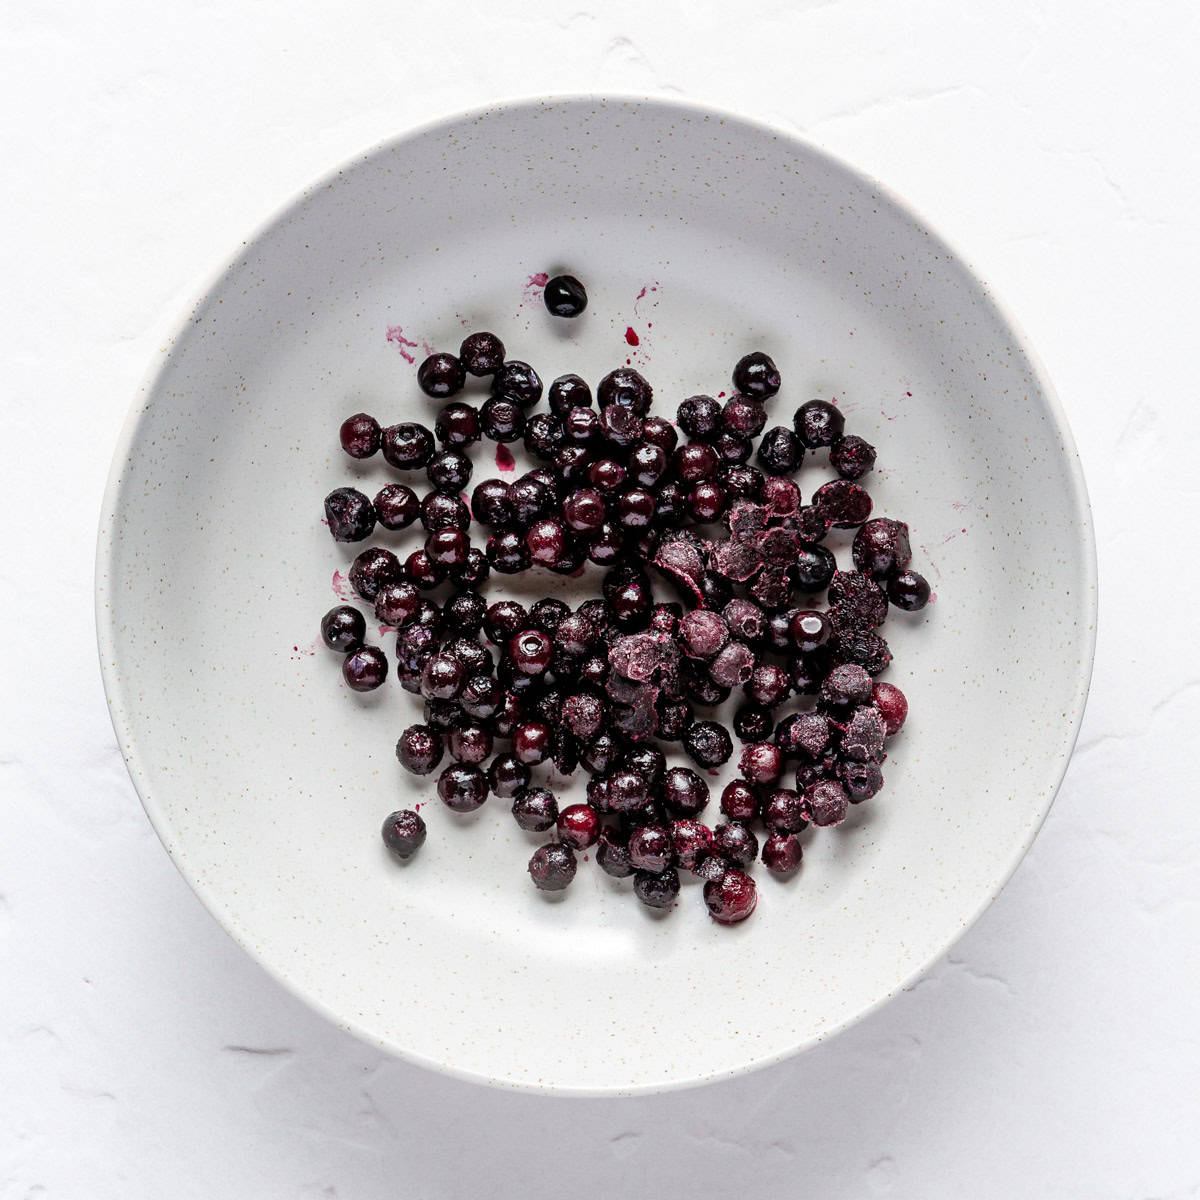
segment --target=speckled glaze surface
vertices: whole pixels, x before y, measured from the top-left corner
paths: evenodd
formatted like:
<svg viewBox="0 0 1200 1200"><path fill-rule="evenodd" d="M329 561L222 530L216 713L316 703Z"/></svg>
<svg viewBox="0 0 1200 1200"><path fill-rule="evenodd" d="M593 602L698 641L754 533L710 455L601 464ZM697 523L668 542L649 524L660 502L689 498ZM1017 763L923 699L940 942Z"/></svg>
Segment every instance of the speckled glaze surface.
<svg viewBox="0 0 1200 1200"><path fill-rule="evenodd" d="M97 601L100 655L114 727L146 811L176 864L220 922L265 968L341 1026L418 1063L489 1083L569 1094L625 1093L698 1083L775 1061L831 1035L901 989L955 940L1001 888L1045 818L1082 719L1094 643L1095 561L1087 499L1073 444L1049 385L1012 322L948 247L877 185L794 138L737 118L659 101L576 99L502 106L429 127L382 147L319 183L245 245L184 322L134 406L113 468L98 542ZM920 615L888 621L895 661L887 676L908 694L912 715L889 749L885 791L837 829L806 833L804 867L787 882L759 873L761 900L753 920L729 930L710 923L693 883L667 920L644 909L590 862L558 903L536 894L523 870L537 837L519 832L501 800L466 818L442 808L430 779L405 777L392 754L397 733L420 716L415 700L393 683L369 697L350 694L315 632L357 548L334 545L320 519L322 496L344 482L371 492L391 475L382 461L354 464L336 446L339 420L363 408L385 421L431 419L436 406L416 389L414 360L486 327L548 378L572 369L592 379L628 359L648 376L667 415L686 394L727 389L730 365L750 348L767 348L784 373L776 420L813 395L838 399L850 429L878 445L880 467L868 481L879 515L903 517L938 600ZM422 853L403 868L387 859L377 831L388 810L419 804L431 831ZM565 268L587 281L591 305L578 322L553 321L539 301L537 275ZM581 594L579 581L492 578L489 595ZM476 479L497 471L488 442L475 451ZM807 495L829 472L806 466L799 479ZM396 548L416 542L412 532L377 539Z"/></svg>

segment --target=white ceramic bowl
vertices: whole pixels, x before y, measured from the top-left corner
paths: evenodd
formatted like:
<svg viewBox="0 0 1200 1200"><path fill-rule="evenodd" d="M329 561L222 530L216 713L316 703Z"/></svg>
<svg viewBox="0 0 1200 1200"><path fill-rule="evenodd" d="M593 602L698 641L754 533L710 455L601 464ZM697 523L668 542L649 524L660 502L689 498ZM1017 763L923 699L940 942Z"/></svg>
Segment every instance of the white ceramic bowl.
<svg viewBox="0 0 1200 1200"><path fill-rule="evenodd" d="M800 141L751 122L671 102L584 98L500 106L427 127L380 148L319 182L245 244L184 321L136 402L117 451L98 542L97 610L104 681L118 738L148 815L176 864L220 923L278 979L341 1026L412 1061L480 1081L560 1093L622 1093L696 1083L781 1059L845 1027L934 962L996 895L1031 842L1056 792L1080 723L1092 657L1095 607L1094 550L1084 483L1060 407L1020 333L957 255L881 187ZM669 920L653 915L590 863L558 904L530 887L524 865L535 843L495 800L467 819L441 807L430 780L404 776L392 752L399 730L420 717L415 700L393 684L365 698L348 692L315 633L335 576L361 547L335 546L319 518L326 491L356 480L370 493L389 476L382 463L353 464L336 445L339 420L363 408L388 421L432 418L411 363L427 346L453 350L471 329L491 329L548 379L572 369L593 380L628 358L648 375L668 416L684 395L727 388L731 365L751 347L770 351L786 382L772 409L782 423L810 396L837 397L851 429L878 444L880 468L868 481L878 513L903 517L938 598L920 617L888 621L896 660L887 676L908 692L912 714L885 767L887 787L840 828L807 834L803 870L784 883L761 871L759 912L739 928L715 926L690 883ZM403 868L387 859L377 831L388 810L421 802L431 830L422 853ZM574 323L548 317L530 277L563 268L587 281L591 307ZM562 591L561 579L492 579L491 594ZM805 493L828 472L805 467ZM476 480L495 468L478 454Z"/></svg>

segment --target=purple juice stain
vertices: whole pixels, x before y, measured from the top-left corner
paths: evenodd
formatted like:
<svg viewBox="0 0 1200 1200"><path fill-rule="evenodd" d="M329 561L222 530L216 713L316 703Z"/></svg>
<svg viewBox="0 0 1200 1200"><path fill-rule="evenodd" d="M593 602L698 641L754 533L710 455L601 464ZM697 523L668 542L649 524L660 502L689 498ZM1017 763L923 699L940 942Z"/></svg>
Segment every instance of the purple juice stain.
<svg viewBox="0 0 1200 1200"><path fill-rule="evenodd" d="M515 468L515 459L505 444L498 444L495 459L497 469L502 472L512 472Z"/></svg>
<svg viewBox="0 0 1200 1200"><path fill-rule="evenodd" d="M415 364L415 358L411 351L418 348L418 343L405 337L401 325L387 326L386 340L395 345L404 359L410 364Z"/></svg>
<svg viewBox="0 0 1200 1200"><path fill-rule="evenodd" d="M347 577L342 571L335 569L333 573L331 584L333 592L338 599L347 602L354 602L357 598L351 586Z"/></svg>
<svg viewBox="0 0 1200 1200"><path fill-rule="evenodd" d="M630 325L626 330L624 336L627 343L632 347L636 347L640 345L640 340L638 335Z"/></svg>

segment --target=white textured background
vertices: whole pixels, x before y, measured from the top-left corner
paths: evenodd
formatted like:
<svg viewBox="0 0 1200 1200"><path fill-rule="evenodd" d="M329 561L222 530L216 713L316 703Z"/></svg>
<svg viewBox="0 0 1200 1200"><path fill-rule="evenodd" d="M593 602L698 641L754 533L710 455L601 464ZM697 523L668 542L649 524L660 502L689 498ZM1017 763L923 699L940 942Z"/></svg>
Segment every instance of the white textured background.
<svg viewBox="0 0 1200 1200"><path fill-rule="evenodd" d="M1200 856L1194 760L1200 714L1200 658L1192 615L1200 579L1199 410L1194 365L1200 302L1200 18L1194 4L908 0L694 0L686 5L566 0L428 6L274 0L99 4L23 0L0 11L0 366L4 469L0 730L0 1199L320 1198L655 1195L1169 1200L1200 1197ZM504 96L591 90L696 97L796 130L890 184L966 253L1028 329L1063 397L1088 471L1100 543L1102 621L1093 695L1073 768L1035 848L984 920L921 983L854 1029L784 1066L708 1089L637 1101L558 1101L490 1092L384 1059L309 1013L235 949L182 883L145 821L114 744L99 685L91 612L93 533L111 449L134 390L187 300L250 229L328 167L417 122Z"/></svg>

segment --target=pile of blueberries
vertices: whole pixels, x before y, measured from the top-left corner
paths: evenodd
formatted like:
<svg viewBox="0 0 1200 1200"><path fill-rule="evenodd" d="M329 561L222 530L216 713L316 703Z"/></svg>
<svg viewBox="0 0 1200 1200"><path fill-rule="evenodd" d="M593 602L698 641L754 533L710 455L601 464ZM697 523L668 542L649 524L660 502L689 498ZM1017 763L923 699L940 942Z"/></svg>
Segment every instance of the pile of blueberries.
<svg viewBox="0 0 1200 1200"><path fill-rule="evenodd" d="M872 500L858 481L875 465L875 448L845 430L841 411L821 399L800 404L790 425L768 426L768 410L782 383L774 362L764 353L747 354L735 366L728 400L696 395L680 403L675 424L650 413L652 389L639 372L627 366L609 372L593 391L577 374L558 378L545 389L549 411L535 412L544 384L529 363L509 359L496 335L476 332L454 354L432 354L417 372L424 394L445 402L431 429L413 421L383 428L367 414L352 415L340 428L343 450L361 460L379 452L396 471L423 472L430 486L422 498L406 483L387 483L372 500L352 487L337 488L324 502L332 537L347 543L421 522L427 540L403 561L381 545L362 550L349 570L350 583L381 624L395 629L399 684L424 700L424 720L405 729L395 749L402 766L418 776L438 771L437 795L454 812L472 812L492 794L510 803L518 826L554 837L534 852L527 869L538 888L559 891L575 878L578 852L593 848L598 865L612 876L631 876L637 898L656 909L675 904L681 868L702 878L708 911L720 923L740 922L755 909L757 889L746 869L758 856L775 873L792 873L801 865L801 830L835 824L881 788L885 741L904 723L908 704L899 688L875 679L892 661L880 629L891 607L916 612L930 600L929 583L912 569L907 525L871 515ZM489 574L511 575L537 568L580 576L589 562L603 569L598 595L574 608L551 596L529 605L484 596ZM365 616L352 606L338 606L320 623L325 644L344 654L343 678L356 691L378 688L388 676L388 657L366 642ZM723 788L716 827L702 823L710 788L700 772L669 764L658 743L679 744L699 769L713 772L735 754L730 729L703 715L737 695L731 730L741 742L739 777ZM510 481L485 479L466 497L473 469L468 449L482 439L523 445L542 465ZM420 814L402 809L384 822L383 841L401 859L415 853L427 834ZM589 775L585 802L562 808L532 772L542 763L569 777L581 766ZM804 501L793 477L808 456L826 455L836 475ZM587 302L581 284L568 278L547 285L558 315L575 315ZM853 529L853 571L841 571L824 541L831 528ZM491 377L490 396L477 407L455 399L469 376ZM798 696L802 708L779 718L780 707ZM486 529L482 546L472 544L472 525Z"/></svg>

